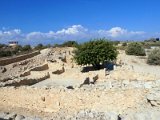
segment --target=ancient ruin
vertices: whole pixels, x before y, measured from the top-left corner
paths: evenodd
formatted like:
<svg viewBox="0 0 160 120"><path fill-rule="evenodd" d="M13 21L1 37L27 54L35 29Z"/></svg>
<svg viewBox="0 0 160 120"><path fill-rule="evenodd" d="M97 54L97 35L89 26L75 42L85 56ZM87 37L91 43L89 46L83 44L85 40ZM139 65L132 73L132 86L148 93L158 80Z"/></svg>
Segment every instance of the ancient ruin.
<svg viewBox="0 0 160 120"><path fill-rule="evenodd" d="M145 57L139 57L126 55L124 51L120 50L116 63L113 70L108 70L104 69L98 70L92 70L85 72L83 70L85 66L80 66L75 63L73 59L73 52L75 48L69 47L64 47L58 48L48 48L40 51L40 53L32 55L22 60L13 62L11 59L5 59L5 65L0 61L1 66L0 69L0 118L4 119L23 120L39 120L43 119L50 120L50 119L59 120L63 119L70 120L145 120L159 120L160 116L160 73L159 75L160 67L147 65Z"/></svg>

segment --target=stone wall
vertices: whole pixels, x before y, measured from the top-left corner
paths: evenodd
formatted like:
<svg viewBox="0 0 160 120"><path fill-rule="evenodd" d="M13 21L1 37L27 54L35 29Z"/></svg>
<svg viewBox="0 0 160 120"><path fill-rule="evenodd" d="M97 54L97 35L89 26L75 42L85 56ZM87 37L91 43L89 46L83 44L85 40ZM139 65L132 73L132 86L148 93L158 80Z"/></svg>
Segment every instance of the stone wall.
<svg viewBox="0 0 160 120"><path fill-rule="evenodd" d="M30 71L42 71L50 69L49 68L48 64L43 64L43 65L32 68Z"/></svg>
<svg viewBox="0 0 160 120"><path fill-rule="evenodd" d="M42 81L48 78L50 78L50 76L48 72L46 73L44 73L36 77L30 78L25 77L21 78L17 79L19 78L13 80L9 80L5 82L1 82L0 85L0 87L11 86L15 86L15 87L27 85L32 85Z"/></svg>
<svg viewBox="0 0 160 120"><path fill-rule="evenodd" d="M99 83L95 84L96 88L99 89L124 89L122 90L127 89L146 89L159 88L160 86L160 80L149 81L135 80L129 81L131 80L118 80L120 81L114 80L109 80L102 83ZM89 86L88 88L90 89Z"/></svg>
<svg viewBox="0 0 160 120"><path fill-rule="evenodd" d="M27 54L22 55L14 57L6 58L0 60L0 66L8 65L9 64L21 61L35 56L41 53L39 52L41 51L37 51Z"/></svg>

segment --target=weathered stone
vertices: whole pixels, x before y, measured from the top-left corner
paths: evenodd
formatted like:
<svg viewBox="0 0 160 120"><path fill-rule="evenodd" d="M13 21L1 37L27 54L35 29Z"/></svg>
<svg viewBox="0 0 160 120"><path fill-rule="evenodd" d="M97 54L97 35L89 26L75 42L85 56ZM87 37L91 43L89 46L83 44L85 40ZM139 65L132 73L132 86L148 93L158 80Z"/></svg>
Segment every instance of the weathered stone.
<svg viewBox="0 0 160 120"><path fill-rule="evenodd" d="M156 111L153 111L151 114L151 120L159 120L160 118L160 112Z"/></svg>
<svg viewBox="0 0 160 120"><path fill-rule="evenodd" d="M144 88L149 89L151 89L153 86L153 82L145 82L144 84Z"/></svg>
<svg viewBox="0 0 160 120"><path fill-rule="evenodd" d="M105 114L106 120L118 120L118 115L116 113L112 112L109 112Z"/></svg>
<svg viewBox="0 0 160 120"><path fill-rule="evenodd" d="M156 89L155 89L151 91L150 92L147 96L146 96L148 101L152 104L150 105L156 106L160 106L160 90Z"/></svg>
<svg viewBox="0 0 160 120"><path fill-rule="evenodd" d="M14 120L16 118L17 114L13 113L11 113L9 114L3 118L6 119L8 119L11 120L9 119Z"/></svg>
<svg viewBox="0 0 160 120"><path fill-rule="evenodd" d="M136 113L133 118L135 119L133 120L152 120L150 114L146 113Z"/></svg>
<svg viewBox="0 0 160 120"><path fill-rule="evenodd" d="M0 113L0 119L3 118L5 118L8 114L9 113L1 112Z"/></svg>
<svg viewBox="0 0 160 120"><path fill-rule="evenodd" d="M25 117L22 115L17 115L15 119L16 120L23 120Z"/></svg>

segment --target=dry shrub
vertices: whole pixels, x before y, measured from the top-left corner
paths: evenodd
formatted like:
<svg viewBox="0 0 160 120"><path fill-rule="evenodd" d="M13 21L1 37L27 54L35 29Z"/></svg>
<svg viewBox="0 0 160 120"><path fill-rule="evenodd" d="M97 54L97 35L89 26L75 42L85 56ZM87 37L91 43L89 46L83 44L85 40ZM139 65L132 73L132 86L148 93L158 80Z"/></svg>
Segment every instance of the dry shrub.
<svg viewBox="0 0 160 120"><path fill-rule="evenodd" d="M154 48L148 56L147 63L151 65L160 65L160 48L155 48L155 50Z"/></svg>

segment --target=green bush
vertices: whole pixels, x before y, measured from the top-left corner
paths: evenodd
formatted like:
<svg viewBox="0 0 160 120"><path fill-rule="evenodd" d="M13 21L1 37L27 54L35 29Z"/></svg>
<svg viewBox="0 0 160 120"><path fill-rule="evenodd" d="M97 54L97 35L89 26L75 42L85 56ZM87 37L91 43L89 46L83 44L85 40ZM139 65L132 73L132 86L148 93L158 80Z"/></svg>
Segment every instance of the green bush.
<svg viewBox="0 0 160 120"><path fill-rule="evenodd" d="M75 47L79 44L75 41L67 41L63 43L62 46L63 47Z"/></svg>
<svg viewBox="0 0 160 120"><path fill-rule="evenodd" d="M53 48L54 47L77 47L78 45L79 44L75 41L67 41L61 44L54 44Z"/></svg>
<svg viewBox="0 0 160 120"><path fill-rule="evenodd" d="M59 44L54 44L53 47L61 47L61 45Z"/></svg>
<svg viewBox="0 0 160 120"><path fill-rule="evenodd" d="M4 44L0 44L0 49L4 47L6 47L6 45Z"/></svg>
<svg viewBox="0 0 160 120"><path fill-rule="evenodd" d="M89 65L89 64L93 65L94 68L99 69L100 69L101 65L103 65L105 62L115 60L117 56L118 53L116 49L111 42L110 42L105 39L98 39L96 40L90 41L79 45L75 51L75 53L74 58L78 65Z"/></svg>
<svg viewBox="0 0 160 120"><path fill-rule="evenodd" d="M0 51L0 57L5 57L12 56L12 52L10 51Z"/></svg>
<svg viewBox="0 0 160 120"><path fill-rule="evenodd" d="M127 47L125 51L127 55L132 55L141 56L145 56L146 54L144 49L140 43L134 42L132 43L130 43Z"/></svg>
<svg viewBox="0 0 160 120"><path fill-rule="evenodd" d="M23 46L19 45L15 47L13 51L14 51L15 54L22 51L22 47Z"/></svg>
<svg viewBox="0 0 160 120"><path fill-rule="evenodd" d="M127 46L127 44L128 43L124 42L122 44L123 47Z"/></svg>
<svg viewBox="0 0 160 120"><path fill-rule="evenodd" d="M155 48L155 50L154 48L148 56L147 63L151 65L160 65L160 48Z"/></svg>

